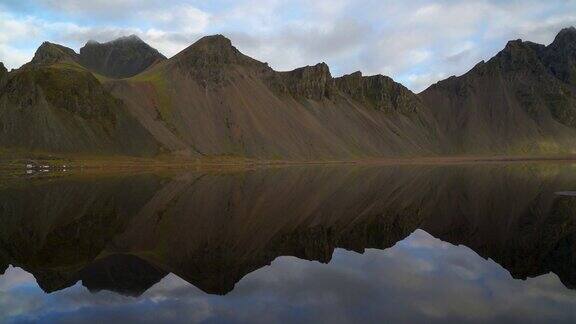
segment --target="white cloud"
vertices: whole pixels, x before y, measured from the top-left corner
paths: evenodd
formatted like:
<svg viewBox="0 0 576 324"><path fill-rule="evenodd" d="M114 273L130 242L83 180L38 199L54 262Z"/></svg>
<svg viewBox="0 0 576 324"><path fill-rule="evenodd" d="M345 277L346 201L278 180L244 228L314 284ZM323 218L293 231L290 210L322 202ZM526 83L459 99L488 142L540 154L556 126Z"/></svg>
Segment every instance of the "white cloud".
<svg viewBox="0 0 576 324"><path fill-rule="evenodd" d="M24 50L17 47L16 45L23 40L33 39L40 36L42 32L41 26L39 26L36 19L29 17L25 17L21 19L17 19L6 13L0 12L0 60L9 68L17 67L25 63L30 60L32 56L29 50Z"/></svg>
<svg viewBox="0 0 576 324"><path fill-rule="evenodd" d="M25 19L16 19L5 13L0 13L0 30L2 31L0 34L0 43L5 43L20 40L26 37L32 37L37 36L41 33L41 29L37 25L35 19L28 17L23 18Z"/></svg>
<svg viewBox="0 0 576 324"><path fill-rule="evenodd" d="M9 69L20 66L31 60L32 56L29 51L24 51L0 44L0 61Z"/></svg>
<svg viewBox="0 0 576 324"><path fill-rule="evenodd" d="M148 22L153 22L165 30L171 30L186 33L203 33L208 26L210 21L211 15L195 7L188 5L174 5L160 10L154 9L142 11L136 14L142 19Z"/></svg>
<svg viewBox="0 0 576 324"><path fill-rule="evenodd" d="M446 78L448 76L444 73L441 72L437 73L428 73L412 74L408 75L407 80L411 85L413 90L417 92L421 91L428 87L428 86Z"/></svg>

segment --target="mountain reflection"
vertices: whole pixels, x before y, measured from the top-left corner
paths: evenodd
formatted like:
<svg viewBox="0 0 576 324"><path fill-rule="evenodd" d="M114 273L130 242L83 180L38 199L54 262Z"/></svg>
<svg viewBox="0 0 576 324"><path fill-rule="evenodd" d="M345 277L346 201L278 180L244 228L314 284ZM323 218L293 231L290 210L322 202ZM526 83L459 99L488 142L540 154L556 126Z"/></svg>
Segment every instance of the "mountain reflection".
<svg viewBox="0 0 576 324"><path fill-rule="evenodd" d="M80 281L92 292L107 290L130 296L139 296L171 273L210 294L227 294L247 274L269 264L281 255L328 263L337 247L362 253L367 249L387 249L420 229L445 242L469 247L482 257L492 259L510 272L514 278L524 279L554 272L567 288L576 289L576 197L556 194L576 189L576 170L569 165L513 164L508 165L423 167L409 166L387 167L298 167L218 173L213 172L172 175L139 175L116 177L71 176L57 179L21 179L4 183L0 188L0 273L12 265L30 272L44 291L52 292L69 287Z"/></svg>

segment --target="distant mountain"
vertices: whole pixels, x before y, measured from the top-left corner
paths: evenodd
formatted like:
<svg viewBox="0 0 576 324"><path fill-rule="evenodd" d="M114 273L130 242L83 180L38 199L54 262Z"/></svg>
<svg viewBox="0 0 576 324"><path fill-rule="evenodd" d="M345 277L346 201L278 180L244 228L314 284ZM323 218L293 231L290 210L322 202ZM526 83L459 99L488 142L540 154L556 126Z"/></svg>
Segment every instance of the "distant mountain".
<svg viewBox="0 0 576 324"><path fill-rule="evenodd" d="M91 70L108 77L115 78L124 78L136 75L144 71L151 66L166 59L166 57L134 35L121 38L105 43L99 43L95 41L88 42L85 46L80 49L79 63Z"/></svg>
<svg viewBox="0 0 576 324"><path fill-rule="evenodd" d="M192 157L211 156L230 156L264 159L311 160L346 160L368 158L455 155L521 155L570 154L576 151L576 30L569 27L561 31L551 45L547 46L519 40L509 42L505 48L488 62L481 62L466 74L439 82L418 95L386 76L363 76L361 72L334 78L325 62L279 73L266 64L242 54L226 37L219 35L205 37L168 60L136 36L125 37L106 43L89 42L77 53L66 47L46 42L39 48L31 62L12 72L0 70L0 146L5 148L69 153L78 152L105 154L153 155L164 152ZM74 115L45 114L46 105Z"/></svg>
<svg viewBox="0 0 576 324"><path fill-rule="evenodd" d="M99 43L95 41L89 41L85 46L80 49L80 54L69 48L56 44L48 42L44 42L37 50L31 62L26 65L47 65L65 62L69 63L73 62L99 75L111 78L124 78L136 75L144 71L154 65L166 59L166 57L151 47L133 34L132 36L124 37L105 43Z"/></svg>
<svg viewBox="0 0 576 324"><path fill-rule="evenodd" d="M504 50L487 62L480 63L465 75L444 80L428 88L420 96L436 117L449 142L449 153L455 154L468 153L576 153L576 81L576 28L562 30L549 47L519 40L509 42Z"/></svg>

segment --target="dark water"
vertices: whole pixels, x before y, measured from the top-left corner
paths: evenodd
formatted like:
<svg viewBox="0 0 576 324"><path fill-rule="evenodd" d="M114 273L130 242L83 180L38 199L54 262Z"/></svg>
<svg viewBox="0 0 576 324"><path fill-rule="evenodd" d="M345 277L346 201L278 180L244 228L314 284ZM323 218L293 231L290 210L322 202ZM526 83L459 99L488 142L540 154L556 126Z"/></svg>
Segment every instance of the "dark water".
<svg viewBox="0 0 576 324"><path fill-rule="evenodd" d="M220 173L155 174L112 176L71 175L60 178L3 178L0 187L0 274L0 322L76 323L81 322L257 322L318 323L363 322L576 322L576 195L576 166L564 164L512 164L506 165L425 167L327 167L289 168Z"/></svg>

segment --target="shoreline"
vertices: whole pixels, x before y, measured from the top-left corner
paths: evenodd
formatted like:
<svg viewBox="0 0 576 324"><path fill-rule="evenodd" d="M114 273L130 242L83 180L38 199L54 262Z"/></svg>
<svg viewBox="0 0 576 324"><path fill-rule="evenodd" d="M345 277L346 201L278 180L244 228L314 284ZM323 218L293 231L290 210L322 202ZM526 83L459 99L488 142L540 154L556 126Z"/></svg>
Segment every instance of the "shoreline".
<svg viewBox="0 0 576 324"><path fill-rule="evenodd" d="M7 171L32 171L36 173L55 171L73 171L84 170L89 171L108 170L125 171L132 170L207 170L230 169L245 169L269 167L341 165L369 166L418 165L448 165L471 164L506 163L527 163L550 162L565 163L576 162L576 155L533 156L495 155L493 156L452 156L397 158L372 158L349 160L326 160L308 161L286 160L261 160L241 158L216 157L197 159L189 159L178 157L140 158L130 157L86 157L46 156L34 158L28 158L24 157L0 160L0 172Z"/></svg>

